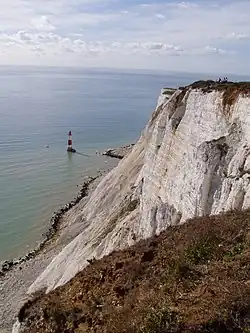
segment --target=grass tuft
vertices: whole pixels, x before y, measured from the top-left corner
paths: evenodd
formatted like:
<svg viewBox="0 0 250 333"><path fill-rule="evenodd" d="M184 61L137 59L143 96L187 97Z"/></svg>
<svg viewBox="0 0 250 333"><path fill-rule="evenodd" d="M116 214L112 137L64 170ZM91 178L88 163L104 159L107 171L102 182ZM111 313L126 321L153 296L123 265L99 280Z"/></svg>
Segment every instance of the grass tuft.
<svg viewBox="0 0 250 333"><path fill-rule="evenodd" d="M196 243L195 243L186 249L185 255L186 259L189 263L194 265L207 263L208 261L213 259L215 252L217 248L218 242L214 236L213 237L209 236L207 236L201 239Z"/></svg>
<svg viewBox="0 0 250 333"><path fill-rule="evenodd" d="M148 313L146 319L146 323L144 327L140 332L141 333L162 333L167 332L169 333L176 332L180 325L181 321L181 319L177 313L175 312L170 311L168 307L162 307L161 309L157 309L157 310L152 309L152 311Z"/></svg>

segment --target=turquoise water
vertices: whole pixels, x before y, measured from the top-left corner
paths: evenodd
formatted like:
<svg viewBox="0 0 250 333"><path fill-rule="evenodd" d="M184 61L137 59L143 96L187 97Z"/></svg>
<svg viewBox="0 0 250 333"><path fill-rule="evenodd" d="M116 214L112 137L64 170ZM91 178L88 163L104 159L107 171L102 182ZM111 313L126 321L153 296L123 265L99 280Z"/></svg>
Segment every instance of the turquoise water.
<svg viewBox="0 0 250 333"><path fill-rule="evenodd" d="M84 176L93 174L105 166L105 158L95 154L96 150L117 146L135 141L153 111L160 89L165 86L175 87L191 82L193 78L189 76L145 73L110 72L105 70L59 69L0 67L0 260L15 257L22 254L35 245L41 238L48 225L52 213L76 194L78 190L76 185L82 183ZM70 129L73 133L74 146L78 151L90 154L89 158L78 155L70 155L66 153L67 134Z"/></svg>

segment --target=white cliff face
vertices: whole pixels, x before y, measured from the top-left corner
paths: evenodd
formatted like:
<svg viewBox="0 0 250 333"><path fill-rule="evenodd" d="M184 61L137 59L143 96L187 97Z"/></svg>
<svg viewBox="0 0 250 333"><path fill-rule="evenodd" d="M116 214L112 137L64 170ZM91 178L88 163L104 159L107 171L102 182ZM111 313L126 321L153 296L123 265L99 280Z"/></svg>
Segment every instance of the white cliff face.
<svg viewBox="0 0 250 333"><path fill-rule="evenodd" d="M171 92L163 90L152 118L132 151L97 187L84 209L71 217L72 221L82 221L86 226L85 230L58 255L29 289L29 294L45 287L49 291L67 282L88 264L87 259L100 258L116 249L127 247L139 240L159 233L170 225L181 223L192 217L218 213L233 209L244 209L250 207L250 98L240 96L230 110L224 110L222 103L222 93L217 91L207 93L191 89L187 91L176 91L170 98Z"/></svg>

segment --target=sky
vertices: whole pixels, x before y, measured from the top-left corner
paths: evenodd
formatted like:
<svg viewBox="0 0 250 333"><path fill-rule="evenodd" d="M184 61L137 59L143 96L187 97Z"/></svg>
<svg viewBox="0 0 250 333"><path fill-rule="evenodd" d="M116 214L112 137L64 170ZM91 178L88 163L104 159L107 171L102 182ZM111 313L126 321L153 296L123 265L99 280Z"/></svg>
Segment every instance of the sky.
<svg viewBox="0 0 250 333"><path fill-rule="evenodd" d="M33 65L101 67L147 69L198 72L250 74L250 22L249 18L250 8L250 0L192 0L188 1L168 0L64 0L0 0L0 65Z"/></svg>

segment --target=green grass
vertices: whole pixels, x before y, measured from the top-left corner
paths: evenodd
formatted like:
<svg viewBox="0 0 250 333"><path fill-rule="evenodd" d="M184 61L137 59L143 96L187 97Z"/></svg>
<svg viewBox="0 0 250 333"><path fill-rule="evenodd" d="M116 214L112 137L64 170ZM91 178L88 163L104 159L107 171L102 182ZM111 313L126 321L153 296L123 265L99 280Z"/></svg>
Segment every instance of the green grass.
<svg viewBox="0 0 250 333"><path fill-rule="evenodd" d="M213 236L209 236L202 238L199 242L187 248L185 255L186 260L191 264L195 265L199 264L203 264L213 259L218 243L215 237Z"/></svg>
<svg viewBox="0 0 250 333"><path fill-rule="evenodd" d="M168 307L163 307L159 309L154 309L149 313L147 315L145 322L146 322L144 327L143 328L140 333L169 333L173 332L177 329L176 328L180 326L181 319L177 313L175 312L170 311Z"/></svg>
<svg viewBox="0 0 250 333"><path fill-rule="evenodd" d="M239 242L241 243L238 243L230 250L225 253L224 258L225 260L229 261L234 260L235 256L242 254L245 248L245 243L243 242Z"/></svg>

